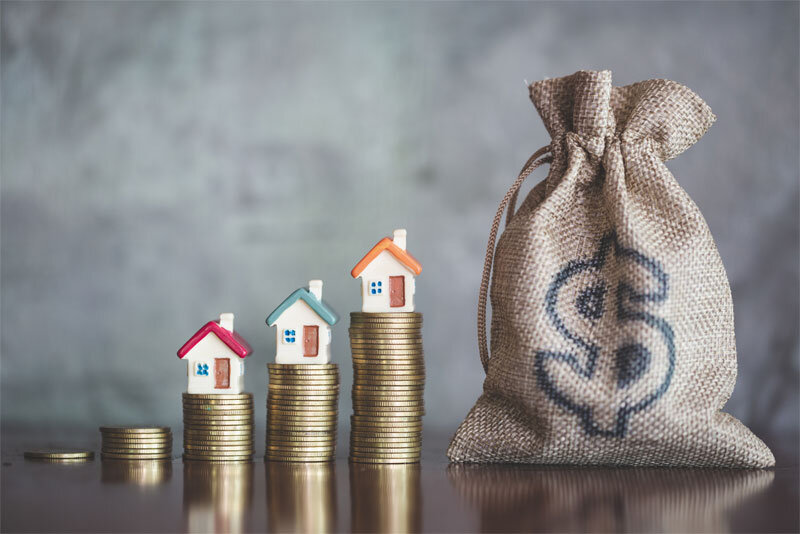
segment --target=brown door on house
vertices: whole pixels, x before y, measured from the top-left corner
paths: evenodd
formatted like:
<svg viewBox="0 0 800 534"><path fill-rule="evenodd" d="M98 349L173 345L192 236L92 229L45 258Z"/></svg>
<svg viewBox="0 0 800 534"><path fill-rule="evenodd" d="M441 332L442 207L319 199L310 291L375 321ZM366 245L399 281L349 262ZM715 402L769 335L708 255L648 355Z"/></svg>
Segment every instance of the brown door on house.
<svg viewBox="0 0 800 534"><path fill-rule="evenodd" d="M214 375L215 379L215 389L225 389L230 388L230 360L227 358L216 358L215 361Z"/></svg>
<svg viewBox="0 0 800 534"><path fill-rule="evenodd" d="M389 276L390 286L390 307L401 307L405 306L405 285L404 276Z"/></svg>
<svg viewBox="0 0 800 534"><path fill-rule="evenodd" d="M318 334L319 326L307 326L309 325L303 327L303 348L305 357L316 357L318 354L319 343Z"/></svg>

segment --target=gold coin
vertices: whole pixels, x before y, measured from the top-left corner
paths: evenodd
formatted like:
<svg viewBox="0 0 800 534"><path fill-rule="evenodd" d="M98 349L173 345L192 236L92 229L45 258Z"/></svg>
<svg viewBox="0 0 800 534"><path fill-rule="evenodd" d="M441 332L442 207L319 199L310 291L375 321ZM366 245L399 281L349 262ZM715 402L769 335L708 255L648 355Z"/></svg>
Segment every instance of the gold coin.
<svg viewBox="0 0 800 534"><path fill-rule="evenodd" d="M356 441L368 443L381 441L382 442L394 442L395 439L399 442L421 442L422 436L422 432L417 432L397 433L393 434L381 432L375 432L355 431L351 430L350 436L351 442Z"/></svg>
<svg viewBox="0 0 800 534"><path fill-rule="evenodd" d="M393 323L389 322L375 323L368 323L360 322L358 323L351 323L348 330L349 332L366 333L372 332L389 333L397 333L401 334L408 333L421 333L422 326L421 323Z"/></svg>
<svg viewBox="0 0 800 534"><path fill-rule="evenodd" d="M379 371L392 371L398 368L411 368L416 367L425 370L424 355L420 352L416 354L407 354L397 353L389 354L361 353L353 351L351 358L354 371L362 370Z"/></svg>
<svg viewBox="0 0 800 534"><path fill-rule="evenodd" d="M421 452L419 447L412 449L399 449L395 450L375 449L359 448L351 447L350 452L351 456L382 458L400 458L419 457Z"/></svg>
<svg viewBox="0 0 800 534"><path fill-rule="evenodd" d="M245 399L190 399L183 397L183 406L210 406L216 408L225 409L229 407L245 406L249 406L253 404L253 396Z"/></svg>
<svg viewBox="0 0 800 534"><path fill-rule="evenodd" d="M255 407L253 403L227 404L214 404L184 403L183 405L183 409L196 411L198 410L206 412L221 412L243 410L251 410Z"/></svg>
<svg viewBox="0 0 800 534"><path fill-rule="evenodd" d="M157 443L134 443L103 440L102 445L104 447L120 448L139 449L155 449L171 447L172 445L172 441Z"/></svg>
<svg viewBox="0 0 800 534"><path fill-rule="evenodd" d="M391 394L395 393L400 394L414 394L421 395L424 391L424 384L402 385L403 386L378 384L370 384L360 380L358 383L354 383L351 391L354 393L362 393L368 395L377 393L386 394Z"/></svg>
<svg viewBox="0 0 800 534"><path fill-rule="evenodd" d="M99 428L100 432L107 433L130 434L157 434L168 433L171 431L170 427L152 426L100 426Z"/></svg>
<svg viewBox="0 0 800 534"><path fill-rule="evenodd" d="M305 431L312 432L327 432L336 433L336 423L324 425L315 425L307 424L309 425L297 424L293 425L287 424L267 423L267 432L301 432Z"/></svg>
<svg viewBox="0 0 800 534"><path fill-rule="evenodd" d="M323 388L333 391L338 390L340 384L338 380L334 381L328 381L328 382L319 380L298 382L299 381L291 381L270 379L269 384L271 386L290 386L293 390L303 391L310 387L313 387L318 389Z"/></svg>
<svg viewBox="0 0 800 534"><path fill-rule="evenodd" d="M272 363L267 363L267 367L271 370L290 372L288 371L326 371L338 369L338 364L334 363L328 363L318 364L320 363L308 364L304 363L300 364L289 364L270 362Z"/></svg>
<svg viewBox="0 0 800 534"><path fill-rule="evenodd" d="M367 387L374 391L391 391L393 390L384 390L383 387L391 387L398 388L393 391L401 392L402 392L402 388L408 388L417 387L420 389L406 389L408 393L424 392L425 381L421 379L419 380L396 380L388 379L384 380L376 379L369 379L364 378L354 382L354 386L361 386L363 389ZM360 391L358 390L351 390L351 396L353 391Z"/></svg>
<svg viewBox="0 0 800 534"><path fill-rule="evenodd" d="M349 333L349 338L351 341L393 341L395 340L408 343L409 342L422 342L422 337L420 333L416 332L393 333L374 331L361 332L351 330Z"/></svg>
<svg viewBox="0 0 800 534"><path fill-rule="evenodd" d="M366 415L355 414L351 416L351 424L353 430L364 429L372 430L379 429L383 430L396 428L399 431L416 431L423 426L422 416L416 415L395 415L383 416L373 413Z"/></svg>
<svg viewBox="0 0 800 534"><path fill-rule="evenodd" d="M334 403L338 402L338 394L320 396L312 395L287 395L270 393L267 397L267 402L270 403L271 401L280 402L318 403Z"/></svg>
<svg viewBox="0 0 800 534"><path fill-rule="evenodd" d="M335 444L329 444L324 446L306 445L299 446L293 445L286 445L270 443L266 443L266 450L274 453L278 451L285 452L298 452L307 453L318 452L320 453L325 452L333 452L335 448Z"/></svg>
<svg viewBox="0 0 800 534"><path fill-rule="evenodd" d="M239 437L244 437L251 436L252 432L249 430L199 430L188 428L184 429L184 437L188 436L214 438L228 438L233 439Z"/></svg>
<svg viewBox="0 0 800 534"><path fill-rule="evenodd" d="M338 397L329 397L322 399L306 399L299 397L277 397L269 396L267 399L267 407L272 405L281 406L310 406L335 407L338 403Z"/></svg>
<svg viewBox="0 0 800 534"><path fill-rule="evenodd" d="M296 407L292 405L284 405L273 403L268 408L267 412L282 415L318 416L335 416L339 413L335 406L326 407L322 406L313 407L309 405Z"/></svg>
<svg viewBox="0 0 800 534"><path fill-rule="evenodd" d="M254 411L253 409L245 410L238 410L222 411L218 410L214 411L192 410L184 409L183 414L185 415L203 417L222 417L245 416L249 416L253 415Z"/></svg>
<svg viewBox="0 0 800 534"><path fill-rule="evenodd" d="M170 435L163 437L159 438L145 439L146 438L139 439L122 437L112 436L113 437L103 436L102 439L102 443L111 442L127 443L134 444L171 443L174 436Z"/></svg>
<svg viewBox="0 0 800 534"><path fill-rule="evenodd" d="M199 430L203 431L214 430L222 432L229 430L245 430L249 432L253 432L253 424L246 425L230 423L232 424L221 424L217 423L211 424L200 424L194 423L192 424L183 424L184 428L189 428L193 430Z"/></svg>
<svg viewBox="0 0 800 534"><path fill-rule="evenodd" d="M369 341L351 340L351 350L356 353L363 352L367 353L378 350L391 352L397 355L399 350L411 355L414 350L421 354L424 350L421 341L420 342L396 340L397 341L381 340L373 340Z"/></svg>
<svg viewBox="0 0 800 534"><path fill-rule="evenodd" d="M327 439L331 437L336 437L329 432L315 432L297 431L292 432L281 432L279 433L275 432L274 435L280 435L290 439Z"/></svg>
<svg viewBox="0 0 800 534"><path fill-rule="evenodd" d="M281 456L267 456L263 459L268 462L289 463L328 463L334 461L334 456L316 457L304 457L306 456L288 458Z"/></svg>
<svg viewBox="0 0 800 534"><path fill-rule="evenodd" d="M189 460L210 461L219 463L234 462L248 462L252 460L252 454L240 455L202 455L190 453L184 453L182 458Z"/></svg>
<svg viewBox="0 0 800 534"><path fill-rule="evenodd" d="M184 444L184 449L190 451L229 451L248 452L253 450L253 446L249 444L240 445L219 445L197 444L190 443L188 444Z"/></svg>
<svg viewBox="0 0 800 534"><path fill-rule="evenodd" d="M104 447L100 450L102 454L118 454L141 455L156 455L171 454L172 450L172 447L157 449L150 449L142 450L122 448L116 448Z"/></svg>
<svg viewBox="0 0 800 534"><path fill-rule="evenodd" d="M253 449L241 449L219 450L197 449L184 449L183 454L189 454L193 456L203 456L207 458L212 457L241 456L251 456L256 451Z"/></svg>
<svg viewBox="0 0 800 534"><path fill-rule="evenodd" d="M319 452L306 452L298 451L294 452L282 451L268 451L264 456L270 460L287 461L327 461L333 459L335 456L335 451Z"/></svg>
<svg viewBox="0 0 800 534"><path fill-rule="evenodd" d="M332 452L336 446L336 441L330 441L320 442L314 441L310 442L302 441L285 441L272 439L266 442L267 450L271 450L270 446L277 448L297 448L301 449L309 447L324 447L328 449Z"/></svg>
<svg viewBox="0 0 800 534"><path fill-rule="evenodd" d="M277 394L300 395L334 395L339 392L340 386L338 382L329 384L317 383L296 384L289 388L278 388L273 386L282 386L286 384L272 381L268 385L268 392Z"/></svg>
<svg viewBox="0 0 800 534"><path fill-rule="evenodd" d="M152 454L134 453L113 453L101 452L101 459L123 459L127 460L144 459L169 459L173 456L171 452L156 453Z"/></svg>
<svg viewBox="0 0 800 534"><path fill-rule="evenodd" d="M388 363L375 362L371 361L367 363L359 363L354 368L354 370L366 372L415 372L424 373L425 369L425 365L423 361L415 362L414 361L404 362L400 361L396 363L390 360Z"/></svg>
<svg viewBox="0 0 800 534"><path fill-rule="evenodd" d="M367 438L359 436L355 436L351 435L350 443L355 446L362 447L389 448L396 448L421 447L421 439L417 438Z"/></svg>
<svg viewBox="0 0 800 534"><path fill-rule="evenodd" d="M193 413L184 411L183 414L184 420L188 419L218 421L219 420L226 420L231 421L235 420L242 421L247 421L253 418L254 416L253 412L249 413L241 413L237 414L225 413L216 413L212 414L208 413Z"/></svg>
<svg viewBox="0 0 800 534"><path fill-rule="evenodd" d="M25 459L46 460L82 460L82 461L94 459L94 451L66 449L49 449L47 450L33 450L25 451L23 455Z"/></svg>
<svg viewBox="0 0 800 534"><path fill-rule="evenodd" d="M348 460L352 463L367 464L412 464L419 463L419 458L398 459L376 458L365 458L356 456L356 457L351 456Z"/></svg>
<svg viewBox="0 0 800 534"><path fill-rule="evenodd" d="M227 400L231 399L235 400L240 399L252 399L253 396L252 393L224 394L192 394L184 392L182 395L184 399L191 399L214 400Z"/></svg>

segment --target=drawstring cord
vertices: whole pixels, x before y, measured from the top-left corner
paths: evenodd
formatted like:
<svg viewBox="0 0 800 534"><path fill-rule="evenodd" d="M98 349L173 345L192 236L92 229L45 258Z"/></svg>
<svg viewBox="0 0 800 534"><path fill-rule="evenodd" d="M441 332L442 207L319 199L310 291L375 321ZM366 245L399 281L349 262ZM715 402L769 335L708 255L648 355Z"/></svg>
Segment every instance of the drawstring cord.
<svg viewBox="0 0 800 534"><path fill-rule="evenodd" d="M486 310L488 291L495 250L496 239L503 213L507 206L509 210L505 221L507 227L513 215L519 189L526 178L537 168L541 165L552 161L552 156L540 157L550 151L549 145L536 151L527 161L516 180L503 198L499 206L491 228L485 259L480 288L478 306L478 338L480 357L484 370L487 371L489 356L486 329Z"/></svg>

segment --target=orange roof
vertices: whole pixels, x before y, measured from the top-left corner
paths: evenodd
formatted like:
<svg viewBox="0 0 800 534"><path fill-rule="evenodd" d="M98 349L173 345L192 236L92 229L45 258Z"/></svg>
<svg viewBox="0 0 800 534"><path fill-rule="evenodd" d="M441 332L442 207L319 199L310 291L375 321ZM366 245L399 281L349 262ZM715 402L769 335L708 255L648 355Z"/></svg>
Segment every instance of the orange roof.
<svg viewBox="0 0 800 534"><path fill-rule="evenodd" d="M355 266L351 272L352 278L357 278L362 272L382 251L387 250L399 261L415 274L418 275L422 272L422 266L411 254L397 246L391 238L385 237L374 246Z"/></svg>

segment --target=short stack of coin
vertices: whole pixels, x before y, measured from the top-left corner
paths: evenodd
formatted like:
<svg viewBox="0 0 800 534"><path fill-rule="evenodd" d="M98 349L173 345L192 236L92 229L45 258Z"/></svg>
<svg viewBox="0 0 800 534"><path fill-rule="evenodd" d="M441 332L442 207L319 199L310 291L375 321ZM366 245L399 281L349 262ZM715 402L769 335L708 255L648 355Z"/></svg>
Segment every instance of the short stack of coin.
<svg viewBox="0 0 800 534"><path fill-rule="evenodd" d="M207 461L251 461L254 450L254 420L253 397L251 393L228 394L195 394L183 393L184 446L184 459Z"/></svg>
<svg viewBox="0 0 800 534"><path fill-rule="evenodd" d="M417 463L420 457L425 373L421 331L423 315L413 312L371 313L352 312L349 330L354 374L353 378L350 461L361 463Z"/></svg>
<svg viewBox="0 0 800 534"><path fill-rule="evenodd" d="M271 363L267 365L269 377L267 404L266 460L294 462L324 462L333 460L335 456L339 386L338 364L283 364Z"/></svg>
<svg viewBox="0 0 800 534"><path fill-rule="evenodd" d="M103 460L172 460L172 433L169 427L146 426L142 427L124 426L113 427L107 426L99 427L102 438L101 456Z"/></svg>

